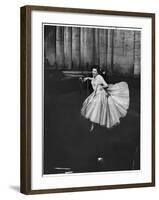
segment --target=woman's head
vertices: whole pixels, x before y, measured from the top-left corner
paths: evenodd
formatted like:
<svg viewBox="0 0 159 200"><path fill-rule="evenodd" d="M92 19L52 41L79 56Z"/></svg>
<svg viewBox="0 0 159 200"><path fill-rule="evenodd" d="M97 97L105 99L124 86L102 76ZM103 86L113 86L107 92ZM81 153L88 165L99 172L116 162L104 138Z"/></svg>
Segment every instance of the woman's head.
<svg viewBox="0 0 159 200"><path fill-rule="evenodd" d="M93 77L94 77L99 74L100 74L100 70L99 66L93 66L92 69L92 73Z"/></svg>

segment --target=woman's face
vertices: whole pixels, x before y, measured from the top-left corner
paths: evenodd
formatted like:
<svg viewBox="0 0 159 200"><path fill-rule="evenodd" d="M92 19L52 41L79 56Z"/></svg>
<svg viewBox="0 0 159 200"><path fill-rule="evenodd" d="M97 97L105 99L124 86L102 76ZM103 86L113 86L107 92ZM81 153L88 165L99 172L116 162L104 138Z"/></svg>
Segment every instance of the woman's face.
<svg viewBox="0 0 159 200"><path fill-rule="evenodd" d="M93 67L92 72L93 77L95 77L98 73L96 68L94 68Z"/></svg>

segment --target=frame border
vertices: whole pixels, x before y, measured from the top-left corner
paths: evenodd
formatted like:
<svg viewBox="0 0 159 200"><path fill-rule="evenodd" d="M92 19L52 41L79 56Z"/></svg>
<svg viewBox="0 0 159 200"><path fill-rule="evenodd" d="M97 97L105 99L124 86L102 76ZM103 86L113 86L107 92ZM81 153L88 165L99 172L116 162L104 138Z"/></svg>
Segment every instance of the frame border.
<svg viewBox="0 0 159 200"><path fill-rule="evenodd" d="M20 192L24 194L33 194L56 193L66 192L89 191L99 190L114 189L134 188L143 187L150 187L155 186L155 13L126 12L124 11L99 10L89 9L69 8L59 7L35 6L28 5L20 8L20 49L21 53L20 58L20 103L21 101L20 108ZM152 78L152 106L152 150L152 161L151 165L152 169L151 173L152 181L149 183L123 184L118 185L94 186L84 187L66 188L52 189L32 190L31 187L31 13L33 10L42 11L48 11L61 12L81 13L107 15L125 16L144 17L148 17L152 19Z"/></svg>

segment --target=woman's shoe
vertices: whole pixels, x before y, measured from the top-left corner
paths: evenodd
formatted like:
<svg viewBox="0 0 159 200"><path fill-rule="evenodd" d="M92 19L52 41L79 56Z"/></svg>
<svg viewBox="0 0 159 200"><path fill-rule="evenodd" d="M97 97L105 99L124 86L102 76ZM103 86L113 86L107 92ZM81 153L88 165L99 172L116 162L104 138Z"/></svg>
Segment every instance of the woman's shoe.
<svg viewBox="0 0 159 200"><path fill-rule="evenodd" d="M90 132L93 132L94 128L94 124L92 124L90 128Z"/></svg>

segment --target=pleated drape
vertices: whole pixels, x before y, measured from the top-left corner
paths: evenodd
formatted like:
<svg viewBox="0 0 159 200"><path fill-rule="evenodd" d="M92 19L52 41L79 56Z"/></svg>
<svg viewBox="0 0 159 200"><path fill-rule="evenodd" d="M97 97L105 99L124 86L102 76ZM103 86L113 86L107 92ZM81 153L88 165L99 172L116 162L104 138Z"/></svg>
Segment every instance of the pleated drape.
<svg viewBox="0 0 159 200"><path fill-rule="evenodd" d="M51 67L61 70L70 70L79 71L90 70L93 65L99 65L101 69L111 74L111 73L133 75L140 75L141 49L141 32L136 30L109 29L103 28L77 27L60 26L56 26L44 25L44 51L45 59L47 59Z"/></svg>

